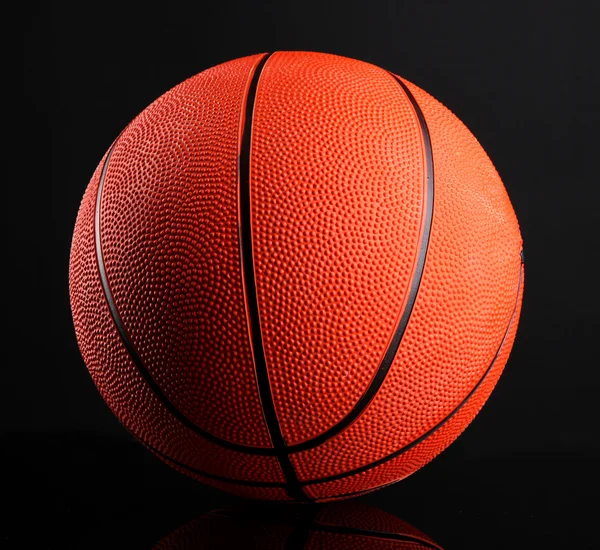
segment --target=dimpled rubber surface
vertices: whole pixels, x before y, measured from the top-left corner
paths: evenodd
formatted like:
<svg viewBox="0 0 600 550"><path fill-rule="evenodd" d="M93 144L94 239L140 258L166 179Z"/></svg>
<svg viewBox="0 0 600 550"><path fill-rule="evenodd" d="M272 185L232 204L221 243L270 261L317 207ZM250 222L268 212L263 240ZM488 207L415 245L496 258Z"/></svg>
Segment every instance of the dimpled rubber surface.
<svg viewBox="0 0 600 550"><path fill-rule="evenodd" d="M503 370L515 338L522 300L522 283L516 309L508 332L496 360L491 369L464 405L452 416L423 441L394 458L358 474L350 475L338 480L308 485L305 490L315 500L325 502L354 495L354 493L389 485L408 476L428 463L450 445L464 430L482 408L495 386Z"/></svg>
<svg viewBox="0 0 600 550"><path fill-rule="evenodd" d="M115 304L129 337L148 370L172 403L191 420L207 431L228 440L248 445L271 446L257 392L244 308L238 240L237 165L241 114L252 69L261 56L254 56L213 68L184 82L165 94L136 118L117 140L105 176L101 207L101 241L106 273Z"/></svg>
<svg viewBox="0 0 600 550"><path fill-rule="evenodd" d="M179 472L227 491L254 498L290 500L287 484L299 480L310 499L323 501L363 494L399 480L426 464L456 439L485 403L507 361L517 328L522 296L521 240L517 221L499 176L478 142L451 112L425 92L405 81L409 95L391 73L365 63L332 55L282 51L269 57L261 70L262 55L235 60L196 75L159 98L124 129L95 172L82 202L73 237L70 272L71 305L78 343L89 372L104 399L120 421L154 453ZM405 311L408 321L389 371L365 409L354 408L368 389ZM287 446L302 443L308 448L292 451L273 446L260 399L273 399L276 423ZM261 339L248 317L248 282L255 281ZM345 419L354 409L362 411L352 423L319 444L309 442ZM248 185L250 212L240 216L240 186ZM249 180L239 183L241 158L249 160ZM433 195L427 186L429 145L433 161ZM264 353L267 368L256 376L256 353ZM427 250L422 276L416 266L418 254ZM416 280L420 284L413 305L407 295ZM433 200L430 235L424 219ZM241 218L251 220L250 240L241 223ZM241 259L255 276L244 280ZM250 128L251 141L247 148L241 136ZM266 413L272 429L274 414Z"/></svg>
<svg viewBox="0 0 600 550"><path fill-rule="evenodd" d="M289 445L315 437L344 418L363 394L379 366L403 310L415 264L421 226L424 182L420 127L408 99L388 73L372 65L345 58L315 53L277 52L266 63L257 89L252 130L251 170L252 220L256 282L265 353L276 409L283 436Z"/></svg>
<svg viewBox="0 0 600 550"><path fill-rule="evenodd" d="M125 427L146 444L188 466L212 474L234 479L279 482L285 481L275 458L242 454L221 447L205 439L183 426L157 398L132 362L116 330L105 299L99 278L95 252L94 229L94 209L102 162L93 177L84 196L77 219L71 257L70 282L71 304L78 343L84 360L93 380L107 404ZM247 496L265 493L249 486Z"/></svg>
<svg viewBox="0 0 600 550"><path fill-rule="evenodd" d="M367 409L348 429L316 448L293 455L292 459L301 479L313 479L345 472L377 460L411 443L449 415L478 382L494 358L506 331L515 306L521 265L520 252L522 243L516 218L502 182L488 157L471 133L448 109L417 87L406 82L422 110L430 133L433 154L435 197L429 249L419 292L406 330L392 366L381 388Z"/></svg>

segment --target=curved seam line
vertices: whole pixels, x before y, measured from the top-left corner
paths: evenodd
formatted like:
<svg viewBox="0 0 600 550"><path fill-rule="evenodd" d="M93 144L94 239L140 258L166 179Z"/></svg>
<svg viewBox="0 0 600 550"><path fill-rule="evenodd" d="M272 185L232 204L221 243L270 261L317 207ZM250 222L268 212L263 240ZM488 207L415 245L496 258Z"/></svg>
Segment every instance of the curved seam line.
<svg viewBox="0 0 600 550"><path fill-rule="evenodd" d="M303 490L289 455L276 410L269 375L262 333L257 283L255 269L252 217L251 165L253 121L257 89L265 66L272 54L266 54L257 65L246 96L244 126L238 160L239 216L240 216L239 241L244 296L246 307L246 317L250 343L261 405L274 450L282 472L287 481L286 490L290 497L303 501L310 500Z"/></svg>
<svg viewBox="0 0 600 550"><path fill-rule="evenodd" d="M339 498L344 498L355 497L382 489L400 482L402 479L391 481L365 489L350 492L328 497L320 497L316 499L316 503L341 499Z"/></svg>
<svg viewBox="0 0 600 550"><path fill-rule="evenodd" d="M288 447L290 454L305 451L319 446L348 428L367 408L372 401L383 384L393 363L409 322L418 294L424 271L431 233L434 199L434 172L432 146L430 135L424 116L416 100L408 88L398 77L388 72L399 84L410 103L417 119L420 131L425 164L425 176L423 184L426 203L424 208L420 242L407 300L387 349L379 366L367 389L347 415L335 425L319 435L309 440Z"/></svg>
<svg viewBox="0 0 600 550"><path fill-rule="evenodd" d="M202 476L207 478L226 483L234 484L252 487L277 488L284 488L286 483L277 482L241 480L209 473L182 463L163 453L137 436L134 436L138 439L150 450L161 457L164 461L172 463L179 467L188 471Z"/></svg>
<svg viewBox="0 0 600 550"><path fill-rule="evenodd" d="M342 473L311 480L307 480L300 482L305 486L314 484L331 482L365 472L396 458L421 443L436 432L458 413L485 381L492 370L503 348L517 313L523 278L523 265L521 263L517 293L514 308L505 333L502 339L498 349L492 361L478 382L467 395L450 414L435 426L413 441L400 449L380 459L361 467Z"/></svg>
<svg viewBox="0 0 600 550"><path fill-rule="evenodd" d="M117 143L117 139L108 151L102 170L96 198L94 225L94 231L97 266L104 295L114 324L125 347L137 370L158 399L184 426L206 439L223 447L240 452L269 456L275 454L274 449L268 448L255 448L231 442L214 435L202 429L181 412L169 399L164 393L144 364L135 347L129 338L115 304L108 280L103 259L101 240L101 229L100 225L102 192L110 158Z"/></svg>

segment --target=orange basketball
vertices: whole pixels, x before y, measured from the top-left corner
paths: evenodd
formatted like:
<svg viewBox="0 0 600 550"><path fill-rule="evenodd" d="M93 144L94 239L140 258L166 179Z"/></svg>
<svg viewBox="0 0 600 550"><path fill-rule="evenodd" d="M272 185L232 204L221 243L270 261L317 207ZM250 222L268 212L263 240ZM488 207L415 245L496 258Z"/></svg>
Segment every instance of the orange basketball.
<svg viewBox="0 0 600 550"><path fill-rule="evenodd" d="M324 501L361 494L398 481L422 467L455 440L483 406L506 364L517 327L523 289L522 243L517 220L497 171L475 138L452 113L416 85L371 64L323 53L278 52L241 58L204 71L165 93L130 123L109 148L93 176L82 201L73 238L70 269L70 296L78 343L91 376L110 408L128 429L167 464L200 481L245 496L268 499Z"/></svg>

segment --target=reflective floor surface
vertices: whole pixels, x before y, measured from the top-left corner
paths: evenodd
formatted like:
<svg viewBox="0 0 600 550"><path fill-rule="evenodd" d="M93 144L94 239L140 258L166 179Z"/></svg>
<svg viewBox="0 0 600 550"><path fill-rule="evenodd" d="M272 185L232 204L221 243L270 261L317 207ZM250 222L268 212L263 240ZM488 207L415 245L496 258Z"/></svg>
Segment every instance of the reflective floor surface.
<svg viewBox="0 0 600 550"><path fill-rule="evenodd" d="M252 549L431 549L571 549L600 548L597 532L599 458L595 456L555 455L529 455L471 459L461 456L460 444L449 449L429 465L402 482L359 498L326 505L290 505L245 501L194 482L166 467L135 441L89 433L64 434L14 434L0 439L4 466L2 535L5 548L90 549L104 548L143 549L245 548Z"/></svg>

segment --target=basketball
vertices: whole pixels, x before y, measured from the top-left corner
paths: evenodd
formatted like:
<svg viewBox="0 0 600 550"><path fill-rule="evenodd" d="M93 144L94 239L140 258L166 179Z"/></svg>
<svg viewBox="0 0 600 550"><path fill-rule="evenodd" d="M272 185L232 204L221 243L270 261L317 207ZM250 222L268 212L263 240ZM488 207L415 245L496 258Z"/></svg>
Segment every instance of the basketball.
<svg viewBox="0 0 600 550"><path fill-rule="evenodd" d="M409 81L371 64L330 54L293 51L254 55L230 61L195 75L164 94L137 116L110 145L87 186L75 225L70 258L70 300L77 341L89 373L112 412L139 441L171 467L199 481L245 497L321 503L364 494L408 477L448 447L477 415L497 383L511 351L519 320L524 280L522 244L518 222L501 179L481 145L459 119L433 97Z"/></svg>

